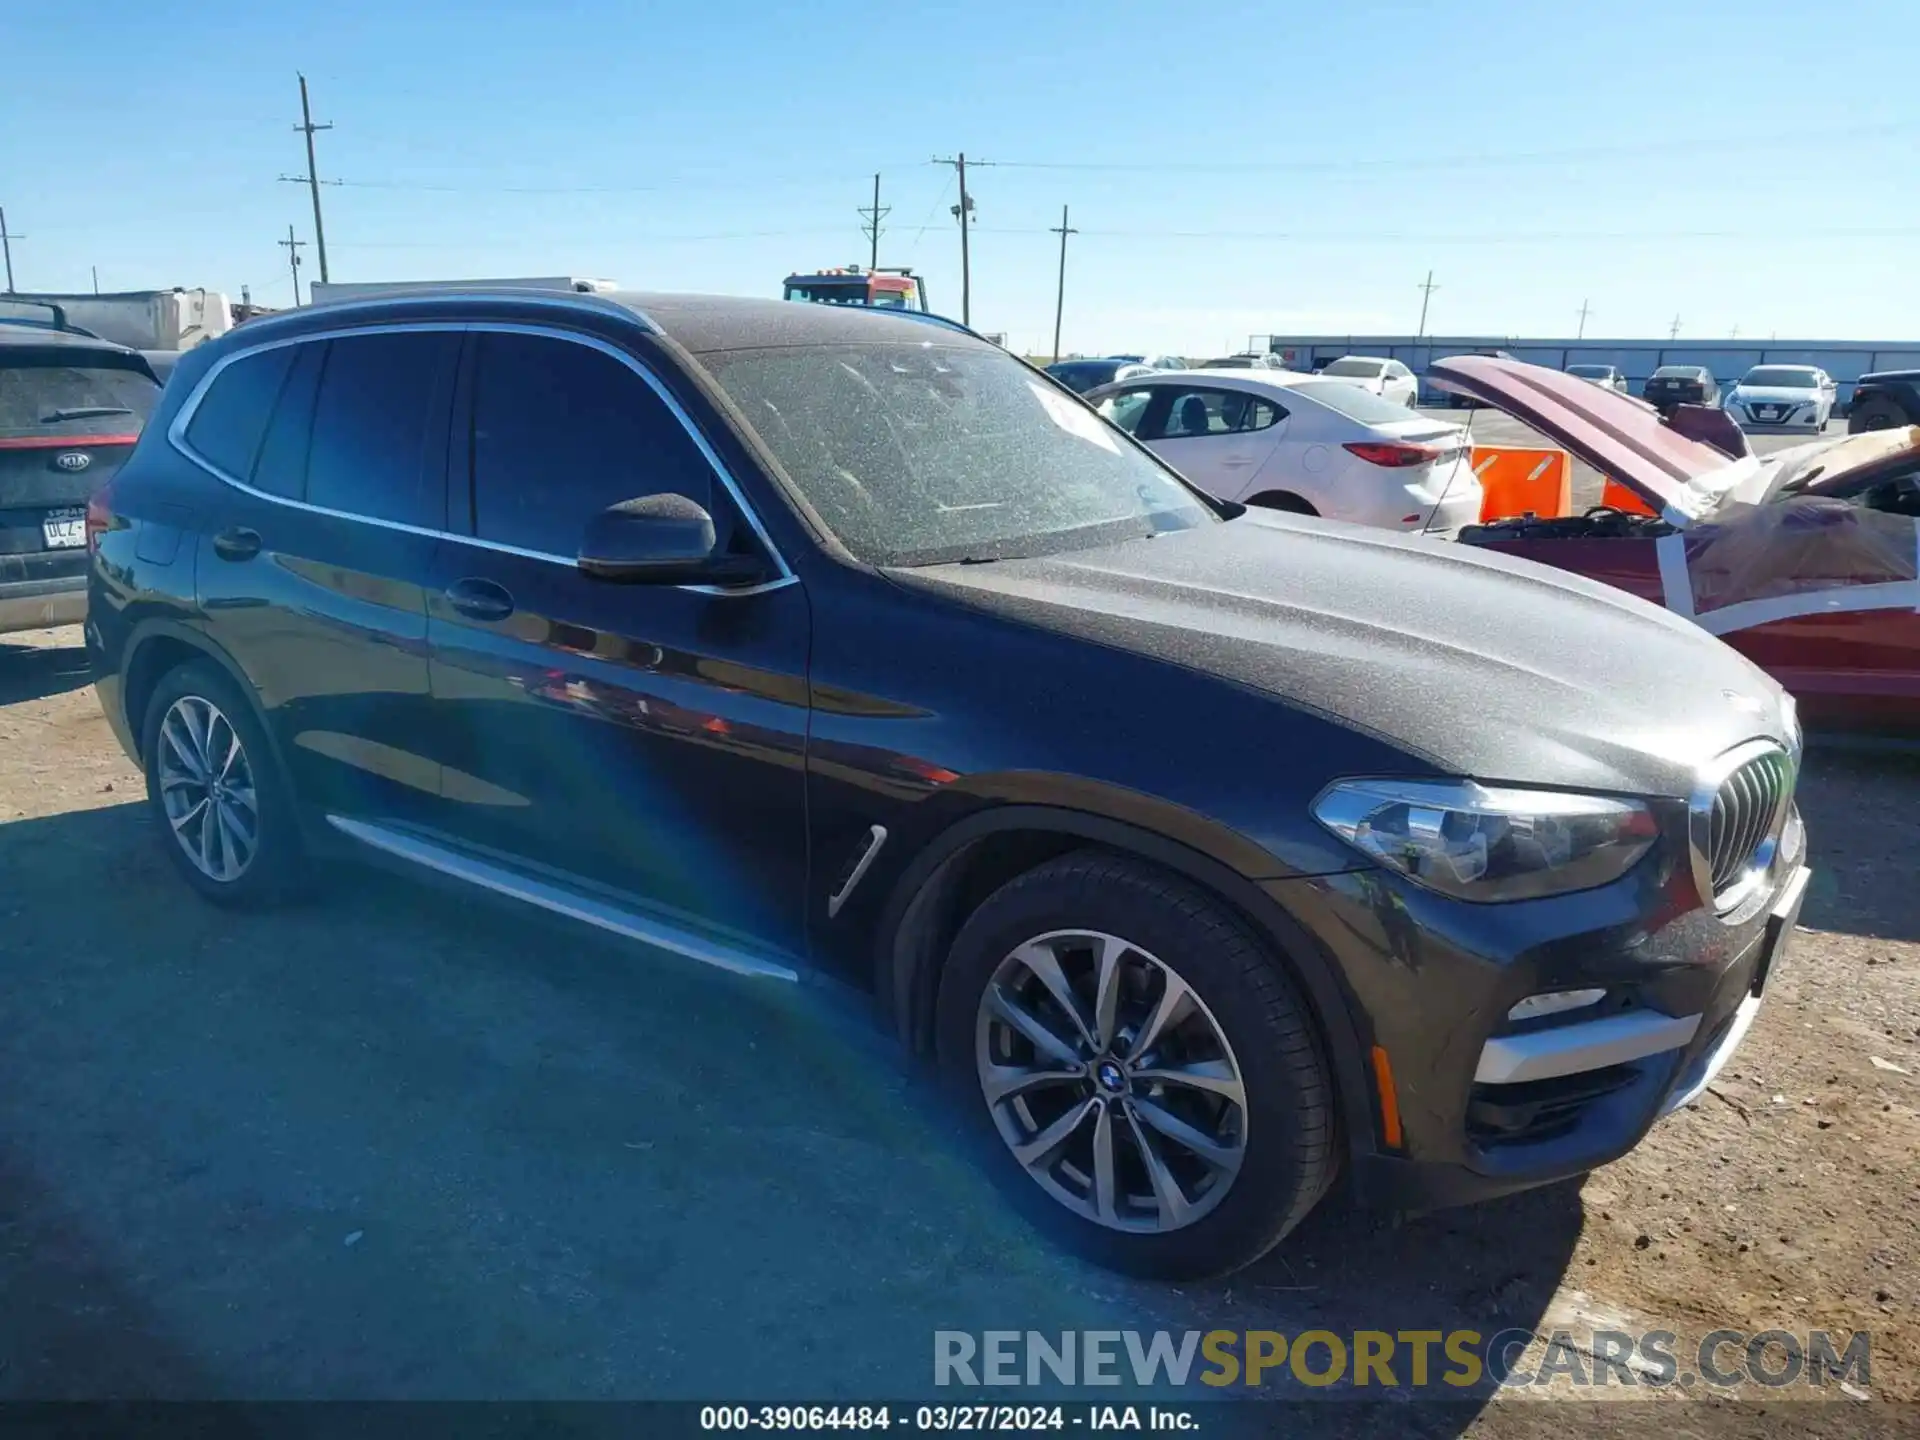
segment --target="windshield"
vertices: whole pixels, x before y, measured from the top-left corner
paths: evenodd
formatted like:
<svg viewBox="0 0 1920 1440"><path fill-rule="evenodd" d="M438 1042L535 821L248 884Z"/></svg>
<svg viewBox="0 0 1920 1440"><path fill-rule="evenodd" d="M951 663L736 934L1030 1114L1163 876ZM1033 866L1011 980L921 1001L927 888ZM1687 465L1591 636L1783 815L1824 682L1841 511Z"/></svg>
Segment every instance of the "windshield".
<svg viewBox="0 0 1920 1440"><path fill-rule="evenodd" d="M1818 388L1818 382L1814 371L1796 367L1762 367L1751 369L1740 382L1744 386L1800 389L1812 390Z"/></svg>
<svg viewBox="0 0 1920 1440"><path fill-rule="evenodd" d="M73 363L78 357L67 358L6 356L0 363L0 436L83 436L136 434L151 414L162 392L153 380L137 369L94 363Z"/></svg>
<svg viewBox="0 0 1920 1440"><path fill-rule="evenodd" d="M1326 366L1321 373L1326 375L1365 378L1376 378L1381 374L1384 362L1376 360L1345 358L1334 361Z"/></svg>
<svg viewBox="0 0 1920 1440"><path fill-rule="evenodd" d="M818 303L866 306L877 301L870 301L868 285L864 279L847 281L820 281L787 285L785 295L786 299ZM887 297L886 303L899 307L900 297Z"/></svg>
<svg viewBox="0 0 1920 1440"><path fill-rule="evenodd" d="M875 565L916 565L1044 554L1216 523L1219 517L1167 471L1092 412L1001 351L898 341L844 346L731 351L701 357L820 518L855 557Z"/></svg>
<svg viewBox="0 0 1920 1440"><path fill-rule="evenodd" d="M1579 364L1567 366L1567 373L1578 378L1591 379L1604 379L1609 377L1612 372L1610 366Z"/></svg>

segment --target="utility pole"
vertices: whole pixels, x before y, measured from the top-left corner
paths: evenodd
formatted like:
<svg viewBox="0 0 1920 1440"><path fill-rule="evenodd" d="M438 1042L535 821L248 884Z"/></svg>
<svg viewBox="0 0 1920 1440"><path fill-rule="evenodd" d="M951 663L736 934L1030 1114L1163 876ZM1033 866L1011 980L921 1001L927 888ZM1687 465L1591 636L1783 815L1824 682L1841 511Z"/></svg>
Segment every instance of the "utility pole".
<svg viewBox="0 0 1920 1440"><path fill-rule="evenodd" d="M304 133L308 165L306 176L280 176L282 182L309 184L311 194L320 277L323 283L330 279L327 261L319 188L321 183L317 174L314 139L314 132L333 129L332 123L316 124L311 120L308 89L304 74L298 76L301 97L303 122L292 128Z"/></svg>
<svg viewBox="0 0 1920 1440"><path fill-rule="evenodd" d="M890 207L882 207L880 203L881 175L877 173L873 176L873 202L871 206L856 211L866 219L862 229L870 240L870 269L878 269L878 240L882 230L881 221L890 211Z"/></svg>
<svg viewBox="0 0 1920 1440"><path fill-rule="evenodd" d="M1061 225L1053 231L1061 236L1053 352L1053 360L1057 363L1060 357L1062 320L1064 303L1064 283L1068 235L1078 232L1069 225L1068 207L1063 204Z"/></svg>
<svg viewBox="0 0 1920 1440"><path fill-rule="evenodd" d="M1739 335L1739 327L1736 323L1731 330L1729 338L1732 339L1737 339Z"/></svg>
<svg viewBox="0 0 1920 1440"><path fill-rule="evenodd" d="M1423 299L1418 332L1416 336L1416 340L1424 337L1431 293L1438 288L1433 279L1433 274L1430 268L1425 280L1419 287L1423 292Z"/></svg>
<svg viewBox="0 0 1920 1440"><path fill-rule="evenodd" d="M289 250L291 272L293 281L294 303L295 307L300 306L299 269L301 262L297 252L299 248L303 248L306 242L300 242L295 237L294 227L290 223L287 238L276 243L285 247Z"/></svg>
<svg viewBox="0 0 1920 1440"><path fill-rule="evenodd" d="M1676 315L1670 327L1670 341L1676 340L1681 326L1681 321L1680 316Z"/></svg>
<svg viewBox="0 0 1920 1440"><path fill-rule="evenodd" d="M1579 313L1579 327L1577 332L1576 339L1583 339L1586 320L1591 312L1587 301L1583 299L1583 303Z"/></svg>
<svg viewBox="0 0 1920 1440"><path fill-rule="evenodd" d="M97 265L90 266L92 278L93 291L96 295L100 294Z"/></svg>
<svg viewBox="0 0 1920 1440"><path fill-rule="evenodd" d="M13 269L11 259L11 240L16 239L26 239L26 236L10 232L7 225L4 208L0 206L0 251L4 251L6 282L6 292L10 294L15 292Z"/></svg>
<svg viewBox="0 0 1920 1440"><path fill-rule="evenodd" d="M970 325L970 268L969 239L970 221L975 207L967 188L967 157L960 151L954 159L935 157L931 163L953 166L957 172L959 201L950 211L958 218L960 230L962 268L963 324ZM975 160L975 168L987 166L993 162Z"/></svg>

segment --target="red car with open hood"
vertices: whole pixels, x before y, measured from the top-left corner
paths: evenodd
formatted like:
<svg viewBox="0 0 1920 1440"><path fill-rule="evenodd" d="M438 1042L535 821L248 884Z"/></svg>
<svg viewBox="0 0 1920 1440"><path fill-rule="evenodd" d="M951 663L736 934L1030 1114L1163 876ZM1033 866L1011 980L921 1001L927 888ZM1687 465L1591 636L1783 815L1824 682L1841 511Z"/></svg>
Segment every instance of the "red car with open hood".
<svg viewBox="0 0 1920 1440"><path fill-rule="evenodd" d="M1813 442L1758 458L1741 433L1718 412L1683 405L1665 420L1651 406L1551 370L1505 359L1463 355L1433 362L1428 378L1437 386L1495 407L1535 429L1641 498L1651 515L1597 508L1577 517L1504 519L1464 529L1461 540L1599 579L1672 610L1717 635L1772 674L1794 695L1808 727L1920 736L1920 427L1905 427Z"/></svg>

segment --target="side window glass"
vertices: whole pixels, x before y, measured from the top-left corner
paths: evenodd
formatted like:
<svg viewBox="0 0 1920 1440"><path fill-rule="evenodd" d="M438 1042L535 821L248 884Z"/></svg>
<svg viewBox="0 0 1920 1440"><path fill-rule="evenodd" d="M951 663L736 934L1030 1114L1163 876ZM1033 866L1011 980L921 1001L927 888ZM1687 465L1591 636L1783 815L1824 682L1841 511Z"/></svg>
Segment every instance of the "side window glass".
<svg viewBox="0 0 1920 1440"><path fill-rule="evenodd" d="M254 488L288 499L305 499L308 452L319 382L328 346L324 341L288 347L287 352L295 358L286 373L250 478Z"/></svg>
<svg viewBox="0 0 1920 1440"><path fill-rule="evenodd" d="M1111 395L1102 400L1097 407L1101 415L1120 429L1130 434L1135 432L1148 407L1152 392L1147 389L1136 389Z"/></svg>
<svg viewBox="0 0 1920 1440"><path fill-rule="evenodd" d="M306 471L306 502L354 515L436 529L445 526L444 473L439 467L448 422L446 374L457 351L458 337L452 333L397 331L340 337L329 344L319 378Z"/></svg>
<svg viewBox="0 0 1920 1440"><path fill-rule="evenodd" d="M601 350L553 337L504 333L478 334L473 390L471 485L477 537L561 557L576 556L586 519L606 507L645 495L669 492L689 497L713 514L720 539L725 542L730 515L716 503L714 470L679 420L647 383L628 366Z"/></svg>
<svg viewBox="0 0 1920 1440"><path fill-rule="evenodd" d="M270 416L293 359L293 348L284 346L243 356L223 368L203 395L186 430L185 439L190 449L235 480L247 481Z"/></svg>
<svg viewBox="0 0 1920 1440"><path fill-rule="evenodd" d="M1246 433L1272 427L1284 415L1284 411L1267 399L1240 391L1194 390L1175 394L1167 414L1163 438L1192 438Z"/></svg>

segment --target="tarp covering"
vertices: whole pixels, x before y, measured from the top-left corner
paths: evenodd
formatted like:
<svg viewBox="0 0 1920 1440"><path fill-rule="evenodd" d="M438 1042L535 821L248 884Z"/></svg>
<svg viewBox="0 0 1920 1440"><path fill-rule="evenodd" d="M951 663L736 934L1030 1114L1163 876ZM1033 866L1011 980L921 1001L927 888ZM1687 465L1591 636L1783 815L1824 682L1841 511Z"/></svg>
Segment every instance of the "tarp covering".
<svg viewBox="0 0 1920 1440"><path fill-rule="evenodd" d="M1699 523L1685 532L1685 551L1696 615L1743 602L1853 586L1915 581L1920 575L1920 542L1914 517L1868 509L1846 501L1814 496L1798 496L1759 505L1725 506L1711 522Z"/></svg>

